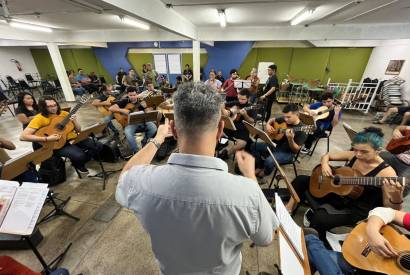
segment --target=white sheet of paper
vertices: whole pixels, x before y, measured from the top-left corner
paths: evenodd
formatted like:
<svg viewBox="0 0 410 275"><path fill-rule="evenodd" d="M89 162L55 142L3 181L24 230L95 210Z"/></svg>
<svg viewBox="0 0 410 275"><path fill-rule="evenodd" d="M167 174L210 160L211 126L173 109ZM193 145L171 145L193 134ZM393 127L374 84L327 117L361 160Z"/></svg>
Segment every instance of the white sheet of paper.
<svg viewBox="0 0 410 275"><path fill-rule="evenodd" d="M292 249L289 245L285 238L280 231L278 232L279 238L280 260L280 265L281 271L283 275L303 275L304 271L303 267L297 257L294 253Z"/></svg>
<svg viewBox="0 0 410 275"><path fill-rule="evenodd" d="M9 207L10 206L14 196L19 186L19 182L12 181L0 180L0 199L4 201L2 202L3 206L1 210L0 208L0 225L1 225L8 211Z"/></svg>
<svg viewBox="0 0 410 275"><path fill-rule="evenodd" d="M17 234L22 235L30 235L33 230L48 192L47 184L39 184L37 185L29 183L23 185L17 189L7 214L0 228L1 233Z"/></svg>
<svg viewBox="0 0 410 275"><path fill-rule="evenodd" d="M180 54L168 54L168 63L169 73L172 74L181 74L181 58Z"/></svg>
<svg viewBox="0 0 410 275"><path fill-rule="evenodd" d="M163 54L154 54L154 63L156 72L160 74L167 74L167 69L166 56Z"/></svg>
<svg viewBox="0 0 410 275"><path fill-rule="evenodd" d="M288 212L280 197L275 192L275 202L276 214L281 225L284 231L292 244L303 261L304 257L302 246L302 231L301 229L292 218Z"/></svg>
<svg viewBox="0 0 410 275"><path fill-rule="evenodd" d="M342 242L346 239L349 234L334 234L328 231L326 231L326 238L333 251L342 252L342 247L340 242Z"/></svg>

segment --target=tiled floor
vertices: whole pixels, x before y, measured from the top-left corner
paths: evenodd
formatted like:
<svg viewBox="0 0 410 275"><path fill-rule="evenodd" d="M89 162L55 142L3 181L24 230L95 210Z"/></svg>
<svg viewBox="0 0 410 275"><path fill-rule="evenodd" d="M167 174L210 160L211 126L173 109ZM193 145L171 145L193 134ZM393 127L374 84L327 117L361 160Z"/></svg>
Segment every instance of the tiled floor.
<svg viewBox="0 0 410 275"><path fill-rule="evenodd" d="M54 188L61 198L72 197L65 209L81 219L77 222L62 216L39 226L44 238L38 248L46 260L50 260L70 243L73 244L60 266L68 268L74 274L92 275L97 274L158 274L159 270L151 249L149 237L133 214L129 210L119 209L115 202L114 196L118 173L110 177L106 190L102 191L102 180L89 178L79 179L70 165L67 163L67 181ZM242 250L243 256L243 262L241 274L248 272L253 275L263 271L276 275L274 266L277 251L275 241L271 246L262 248L250 248L250 243L245 243ZM0 136L11 139L17 146L17 150L9 152L11 156L16 156L31 150L31 143L18 141L18 136L22 130L20 124L7 112L0 117ZM310 174L314 166L318 164L320 156L326 151L325 141L321 140L313 156L302 156L298 165L298 174ZM350 148L350 140L340 124L333 132L331 139L331 151L345 150ZM31 251L0 251L0 255L11 255L34 270L40 271L41 267ZM349 123L353 128L359 130L370 124L370 116L357 112L346 112L342 115L344 121ZM99 120L100 115L93 107L88 105L79 110L78 119L83 127L94 123ZM106 163L105 167L110 170L121 169L125 163L121 161L113 164ZM383 125L386 140L390 139L392 128ZM285 167L290 179L294 177L293 168ZM279 114L282 106L274 105L275 114ZM89 167L99 170L96 163L90 163ZM50 207L47 204L42 211L43 216ZM104 212L115 215L111 218L104 217ZM300 221L302 210L296 216L296 220Z"/></svg>

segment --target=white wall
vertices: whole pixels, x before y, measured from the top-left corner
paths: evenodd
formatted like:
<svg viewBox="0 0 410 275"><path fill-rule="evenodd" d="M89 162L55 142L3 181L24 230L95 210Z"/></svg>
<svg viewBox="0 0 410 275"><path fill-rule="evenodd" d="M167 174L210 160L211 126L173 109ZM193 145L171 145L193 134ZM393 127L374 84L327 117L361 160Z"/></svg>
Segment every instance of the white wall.
<svg viewBox="0 0 410 275"><path fill-rule="evenodd" d="M30 51L29 47L0 47L0 77L4 80L7 75L12 76L16 80L21 78L25 79L25 73L29 73L33 74L38 73L38 71ZM11 59L15 59L19 61L22 66L23 71L19 71L14 63L9 60Z"/></svg>
<svg viewBox="0 0 410 275"><path fill-rule="evenodd" d="M406 82L403 84L402 89L404 95L404 99L410 100L410 44L407 40L405 43L398 43L394 45L379 46L374 48L370 57L366 68L363 75L363 78L369 77L373 79L377 78L381 80L389 79L395 77L391 75L385 75L386 69L390 60L405 60L404 64L402 68L399 76L405 80Z"/></svg>

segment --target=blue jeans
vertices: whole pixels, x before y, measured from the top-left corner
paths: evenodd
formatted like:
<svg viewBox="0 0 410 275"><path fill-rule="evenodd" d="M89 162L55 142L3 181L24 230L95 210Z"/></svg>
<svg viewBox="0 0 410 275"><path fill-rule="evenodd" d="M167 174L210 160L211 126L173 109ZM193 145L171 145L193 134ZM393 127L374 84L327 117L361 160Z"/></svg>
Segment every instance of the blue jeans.
<svg viewBox="0 0 410 275"><path fill-rule="evenodd" d="M50 275L69 275L69 271L67 269L63 268L59 268L55 270L50 273Z"/></svg>
<svg viewBox="0 0 410 275"><path fill-rule="evenodd" d="M78 87L80 88L72 88L74 95L78 96L77 95L81 96L85 94L86 92L86 90L82 87Z"/></svg>
<svg viewBox="0 0 410 275"><path fill-rule="evenodd" d="M324 245L322 241L316 236L311 234L305 236L306 245L310 263L313 270L312 275L316 270L322 275L336 275L353 274L354 269L343 257L342 253L334 251L328 250Z"/></svg>
<svg viewBox="0 0 410 275"><path fill-rule="evenodd" d="M119 134L118 130L117 129L113 124L111 121L113 118L113 114L105 116L102 119L103 123L108 122L107 127L112 130L114 134Z"/></svg>
<svg viewBox="0 0 410 275"><path fill-rule="evenodd" d="M142 143L142 147L146 144L149 138L153 138L157 130L157 129L156 125L152 122L148 122L144 124L135 124L127 125L124 130L125 135L133 153L135 154L138 150L137 145L135 138L135 133L140 132L145 132L144 137L141 143Z"/></svg>
<svg viewBox="0 0 410 275"><path fill-rule="evenodd" d="M275 147L270 146L263 142L262 142L251 145L251 153L255 158L257 168L264 168L264 175L268 175L272 173L275 167L273 159L267 150L268 146L279 164L283 164L291 162L293 160L294 154L290 152L281 151Z"/></svg>

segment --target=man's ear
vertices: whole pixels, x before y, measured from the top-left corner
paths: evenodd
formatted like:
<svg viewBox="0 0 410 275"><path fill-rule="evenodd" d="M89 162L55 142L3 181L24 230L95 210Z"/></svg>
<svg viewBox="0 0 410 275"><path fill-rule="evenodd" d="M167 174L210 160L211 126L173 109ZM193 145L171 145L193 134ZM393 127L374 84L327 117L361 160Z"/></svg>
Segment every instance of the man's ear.
<svg viewBox="0 0 410 275"><path fill-rule="evenodd" d="M177 140L177 134L175 126L174 120L170 120L169 125L170 123L171 130L173 135L176 140Z"/></svg>

